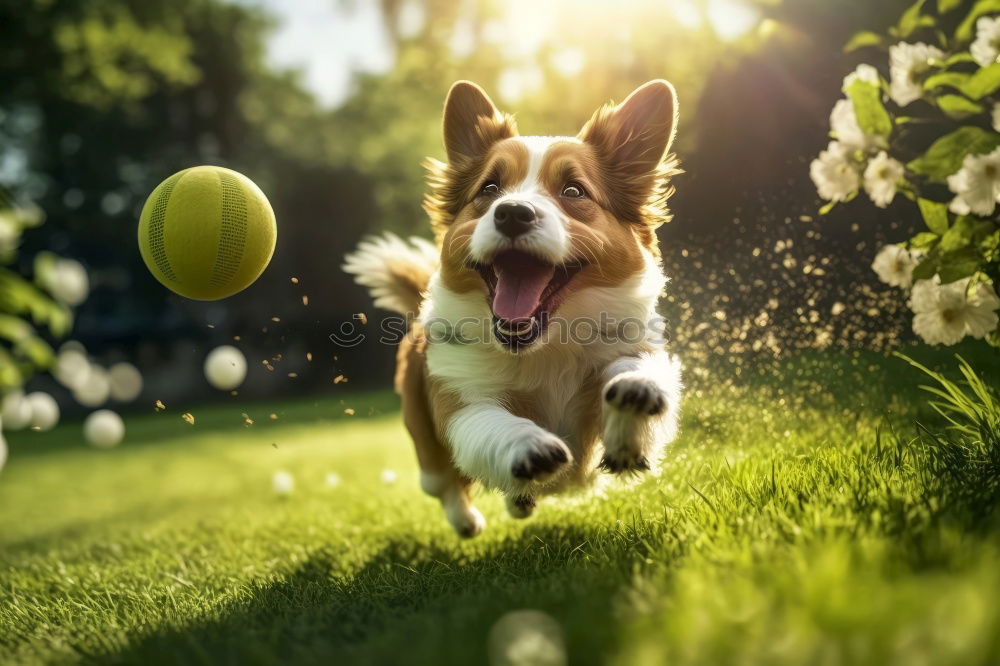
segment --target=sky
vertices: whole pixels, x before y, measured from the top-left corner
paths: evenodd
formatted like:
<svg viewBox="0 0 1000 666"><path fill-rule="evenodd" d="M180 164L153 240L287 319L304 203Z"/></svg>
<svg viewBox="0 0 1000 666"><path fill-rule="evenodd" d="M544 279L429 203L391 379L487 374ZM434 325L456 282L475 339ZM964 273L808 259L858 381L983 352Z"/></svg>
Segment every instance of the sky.
<svg viewBox="0 0 1000 666"><path fill-rule="evenodd" d="M278 24L268 42L268 58L274 66L301 70L305 86L327 107L337 106L349 96L353 71L386 72L393 64L392 45L385 32L379 4L376 0L236 0L241 4L262 7L276 17Z"/></svg>

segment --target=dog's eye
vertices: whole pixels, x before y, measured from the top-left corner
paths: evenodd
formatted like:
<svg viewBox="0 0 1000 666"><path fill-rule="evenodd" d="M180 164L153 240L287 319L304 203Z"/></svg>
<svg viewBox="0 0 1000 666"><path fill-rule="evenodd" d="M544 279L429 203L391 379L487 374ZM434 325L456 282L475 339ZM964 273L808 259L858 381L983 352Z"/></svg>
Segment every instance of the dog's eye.
<svg viewBox="0 0 1000 666"><path fill-rule="evenodd" d="M486 182L482 187L479 194L490 196L495 195L500 193L500 187L498 183L492 180Z"/></svg>
<svg viewBox="0 0 1000 666"><path fill-rule="evenodd" d="M575 182L570 182L565 185L562 191L561 196L569 198L582 198L586 196L586 192L581 185Z"/></svg>

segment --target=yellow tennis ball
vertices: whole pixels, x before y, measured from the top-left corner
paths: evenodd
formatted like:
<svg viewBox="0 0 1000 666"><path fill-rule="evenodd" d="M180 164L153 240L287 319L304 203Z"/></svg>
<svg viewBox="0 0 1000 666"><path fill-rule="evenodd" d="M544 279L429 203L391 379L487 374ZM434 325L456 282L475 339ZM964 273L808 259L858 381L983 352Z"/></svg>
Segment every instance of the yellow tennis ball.
<svg viewBox="0 0 1000 666"><path fill-rule="evenodd" d="M218 166L198 166L175 173L156 187L144 204L138 230L138 238L141 255L148 269L164 286L185 297L197 300L215 300L225 298L243 290L257 279L269 263L276 244L276 225L273 211L265 195L253 182L240 173Z"/></svg>

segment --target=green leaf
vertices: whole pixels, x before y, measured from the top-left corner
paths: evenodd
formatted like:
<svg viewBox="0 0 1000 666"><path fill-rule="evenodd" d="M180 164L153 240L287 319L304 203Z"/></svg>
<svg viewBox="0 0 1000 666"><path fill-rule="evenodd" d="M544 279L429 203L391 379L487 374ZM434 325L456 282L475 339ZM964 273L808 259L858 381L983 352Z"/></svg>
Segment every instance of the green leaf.
<svg viewBox="0 0 1000 666"><path fill-rule="evenodd" d="M962 0L938 0L937 5L938 12L941 14L944 14L952 10L957 7L961 4Z"/></svg>
<svg viewBox="0 0 1000 666"><path fill-rule="evenodd" d="M926 22L922 20L921 12L926 0L919 0L909 7L903 14L893 32L899 37L906 38L922 25L926 25Z"/></svg>
<svg viewBox="0 0 1000 666"><path fill-rule="evenodd" d="M979 69L969 80L961 91L973 100L979 100L988 95L1000 89L1000 64L993 64Z"/></svg>
<svg viewBox="0 0 1000 666"><path fill-rule="evenodd" d="M954 37L956 41L961 42L971 41L974 33L976 21L982 16L994 12L1000 12L1000 0L979 0L972 9L956 30Z"/></svg>
<svg viewBox="0 0 1000 666"><path fill-rule="evenodd" d="M883 43L883 37L875 32L869 31L861 31L852 36L843 49L845 53L852 52L861 48L872 46L881 46Z"/></svg>
<svg viewBox="0 0 1000 666"><path fill-rule="evenodd" d="M947 71L929 76L924 82L923 86L925 90L930 91L940 87L949 87L957 90L962 91L973 75L965 73Z"/></svg>
<svg viewBox="0 0 1000 666"><path fill-rule="evenodd" d="M983 112L983 107L978 103L971 101L960 95L943 95L936 100L937 104L942 111L951 118L960 120L969 116Z"/></svg>
<svg viewBox="0 0 1000 666"><path fill-rule="evenodd" d="M965 248L956 251L943 254L939 265L938 274L943 284L947 284L970 276L977 272L981 264L981 258L975 248Z"/></svg>
<svg viewBox="0 0 1000 666"><path fill-rule="evenodd" d="M942 237L940 247L943 252L953 252L973 245L978 246L979 242L993 230L992 222L966 215L957 218L955 222Z"/></svg>
<svg viewBox="0 0 1000 666"><path fill-rule="evenodd" d="M942 64L946 68L956 64L972 63L976 62L973 56L968 51L964 51L955 54L946 59Z"/></svg>
<svg viewBox="0 0 1000 666"><path fill-rule="evenodd" d="M929 250L935 246L936 246L940 238L938 234L930 232L920 232L909 240L908 245L909 249L920 250Z"/></svg>
<svg viewBox="0 0 1000 666"><path fill-rule="evenodd" d="M928 228L937 235L944 235L948 230L949 223L948 216L948 209L946 204L941 203L922 198L917 202L923 218Z"/></svg>
<svg viewBox="0 0 1000 666"><path fill-rule="evenodd" d="M935 248L915 267L912 274L913 280L917 280L930 279L937 273L939 253Z"/></svg>
<svg viewBox="0 0 1000 666"><path fill-rule="evenodd" d="M985 154L1000 146L1000 134L977 127L962 127L934 141L924 155L910 162L907 166L911 171L928 177L935 182L945 182L946 178L959 170L965 157L970 154Z"/></svg>
<svg viewBox="0 0 1000 666"><path fill-rule="evenodd" d="M881 99L881 87L857 78L849 85L845 91L848 97L852 101L859 126L865 134L878 136L887 136L891 133L892 127L891 119Z"/></svg>

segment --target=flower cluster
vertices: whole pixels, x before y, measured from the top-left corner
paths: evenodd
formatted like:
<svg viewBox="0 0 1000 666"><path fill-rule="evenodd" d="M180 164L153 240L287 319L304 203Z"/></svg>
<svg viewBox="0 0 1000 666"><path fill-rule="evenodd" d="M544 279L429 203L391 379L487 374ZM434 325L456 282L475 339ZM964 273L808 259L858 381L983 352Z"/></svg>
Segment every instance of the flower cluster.
<svg viewBox="0 0 1000 666"><path fill-rule="evenodd" d="M844 97L835 103L830 118L832 140L810 165L810 176L825 204L823 213L864 193L877 208L887 208L900 195L916 203L927 226L904 243L882 248L871 265L883 282L910 291L908 303L914 313L913 330L929 344L954 344L968 335L1000 346L997 310L1000 306L994 286L1000 279L1000 17L1000 5L979 2L958 16L961 3L916 3L891 30L892 41L870 32L856 34L847 48L882 47L884 70L862 63L842 81ZM901 155L921 155L905 162Z"/></svg>

